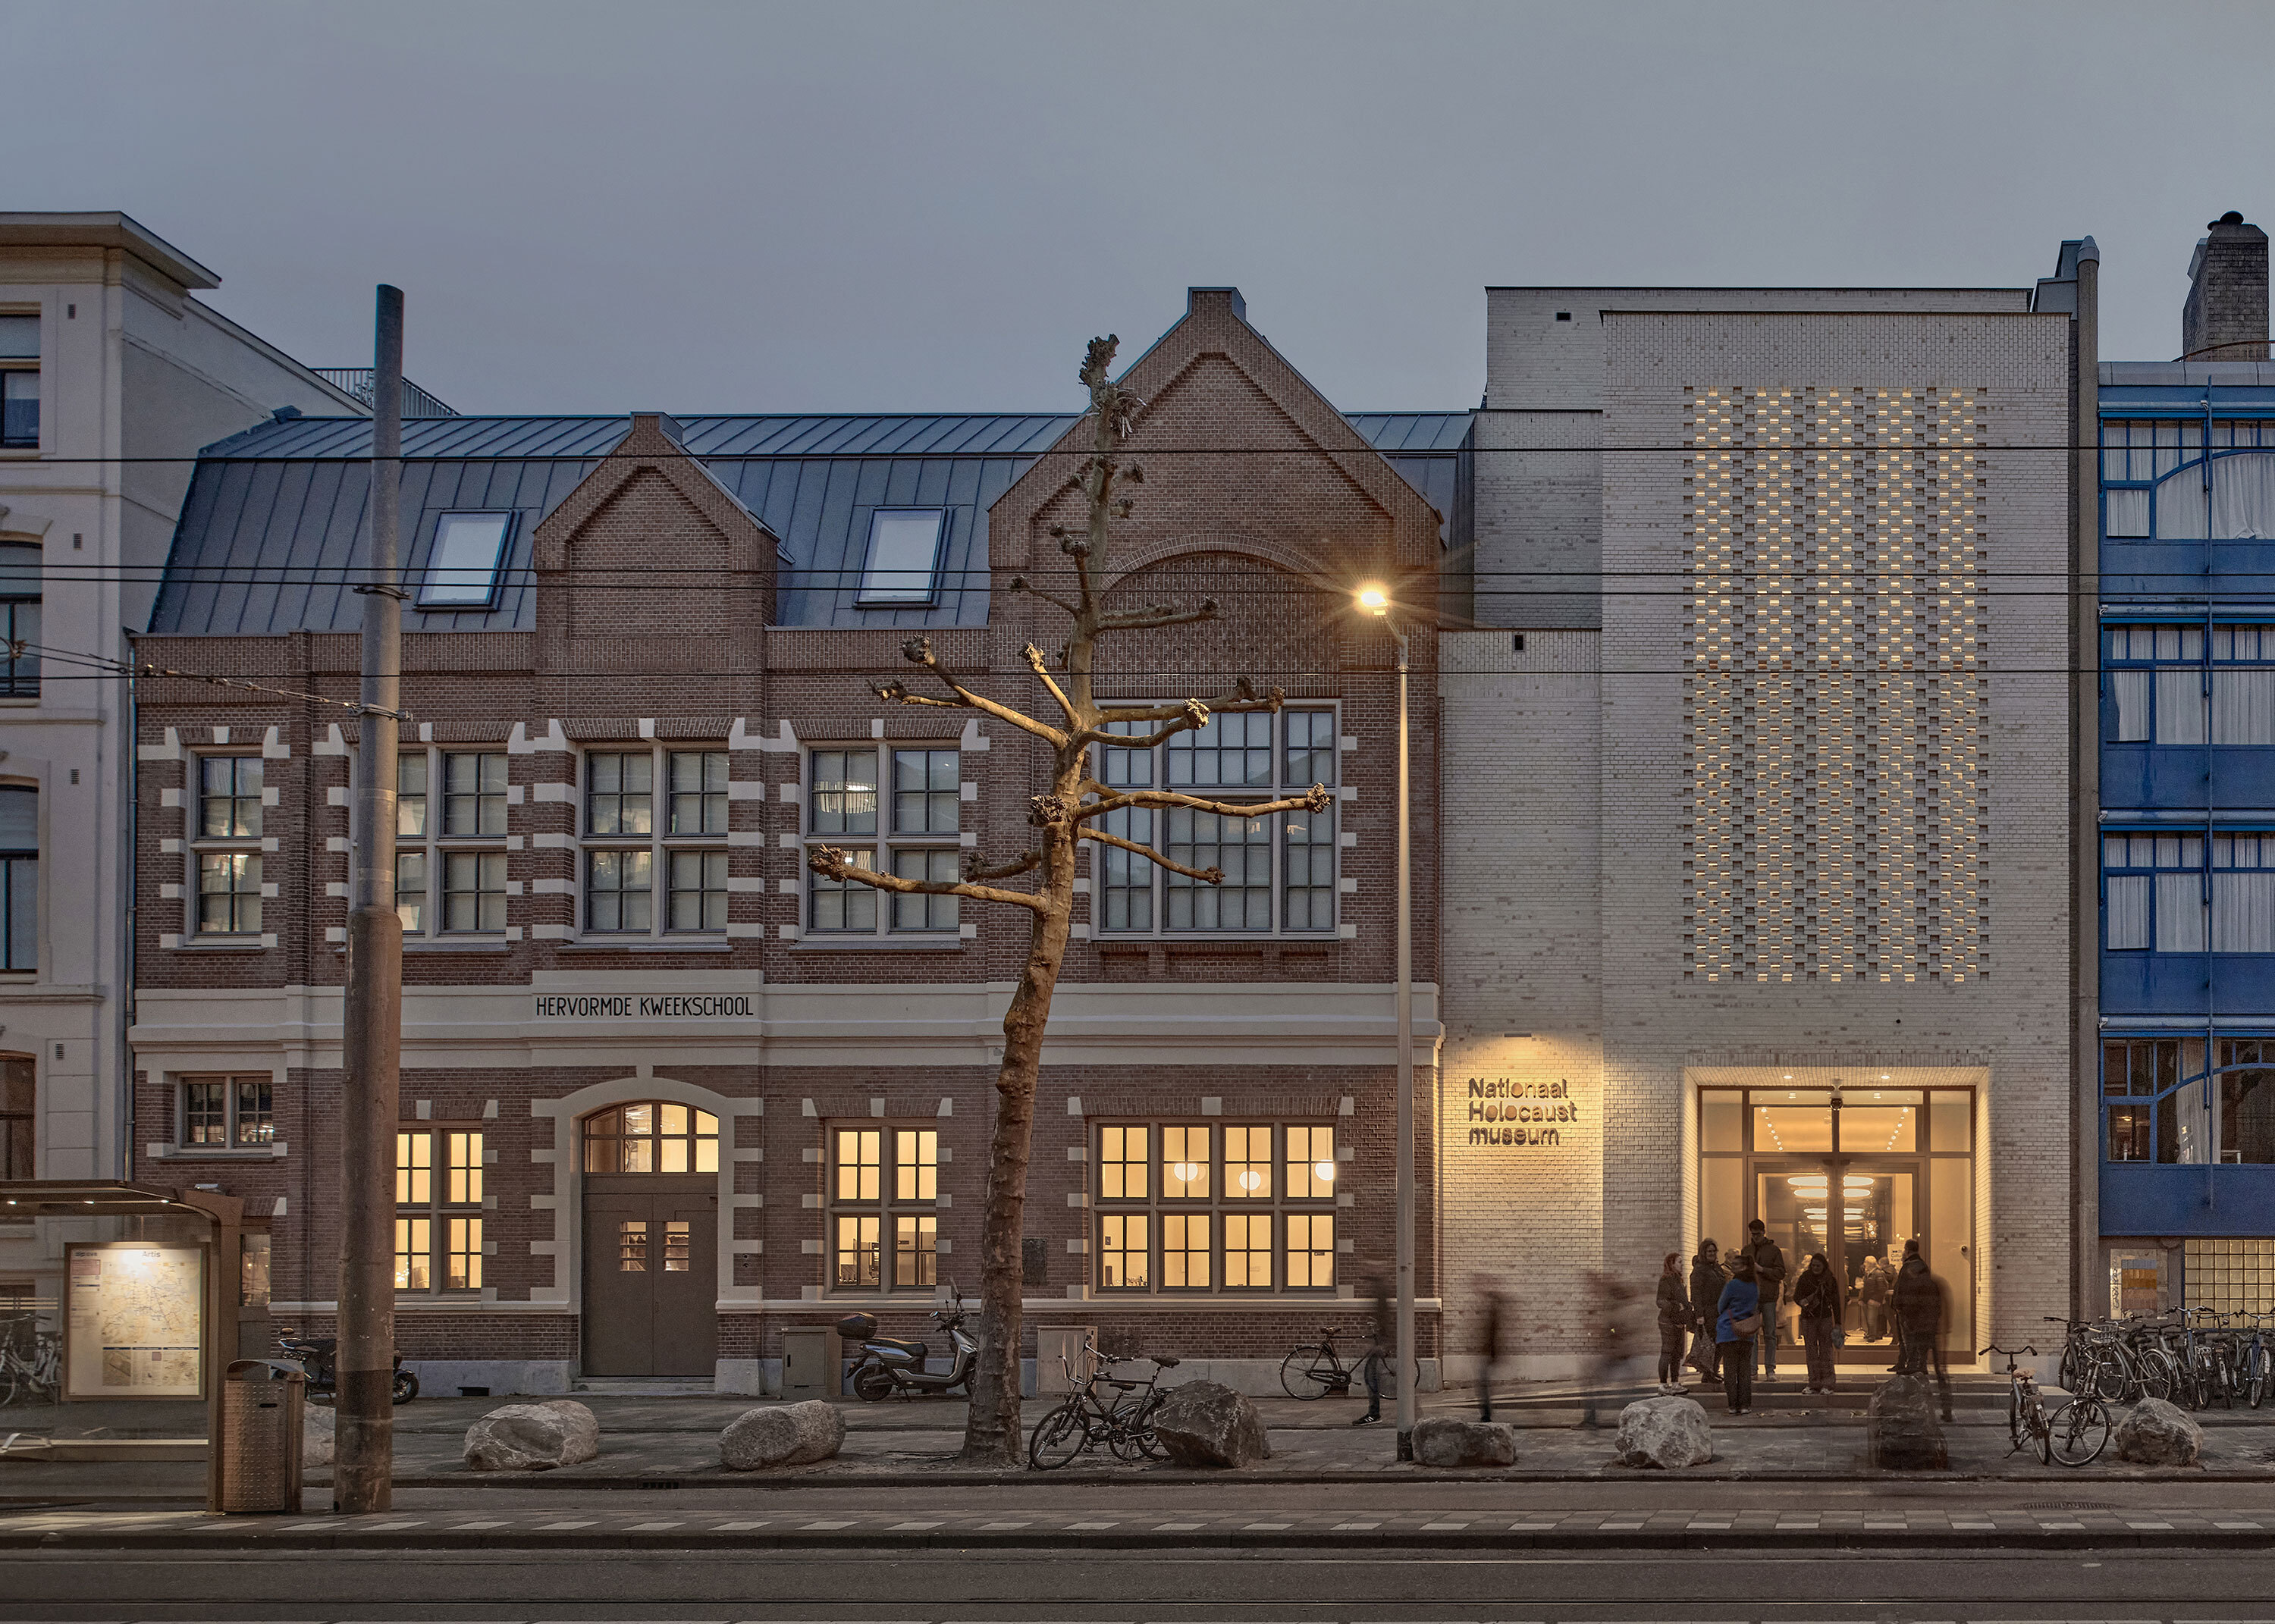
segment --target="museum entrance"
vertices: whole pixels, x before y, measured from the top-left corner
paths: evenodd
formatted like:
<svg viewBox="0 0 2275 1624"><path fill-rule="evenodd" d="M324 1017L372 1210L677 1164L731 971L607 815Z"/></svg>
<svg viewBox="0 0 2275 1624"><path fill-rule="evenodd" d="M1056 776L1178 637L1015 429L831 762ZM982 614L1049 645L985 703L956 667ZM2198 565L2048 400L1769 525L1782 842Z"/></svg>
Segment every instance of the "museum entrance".
<svg viewBox="0 0 2275 1624"><path fill-rule="evenodd" d="M1946 1354L1965 1361L1973 1356L1972 1090L1863 1088L1700 1089L1701 1229L1727 1250L1742 1243L1757 1218L1788 1259L1788 1296L1810 1256L1821 1253L1844 1288L1846 1341L1836 1356L1842 1364L1886 1365L1893 1360L1893 1285L1908 1243L1915 1243L1946 1290ZM1798 1318L1789 1300L1780 1311L1780 1366L1801 1366Z"/></svg>

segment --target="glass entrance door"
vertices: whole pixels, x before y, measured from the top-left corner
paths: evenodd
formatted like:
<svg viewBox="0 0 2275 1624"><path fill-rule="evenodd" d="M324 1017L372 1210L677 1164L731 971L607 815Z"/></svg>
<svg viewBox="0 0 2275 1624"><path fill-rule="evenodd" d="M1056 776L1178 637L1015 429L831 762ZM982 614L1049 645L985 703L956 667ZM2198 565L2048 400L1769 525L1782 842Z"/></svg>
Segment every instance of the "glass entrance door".
<svg viewBox="0 0 2275 1624"><path fill-rule="evenodd" d="M1884 1270L1892 1288L1893 1263L1901 1260L1904 1241L1918 1236L1918 1169L1909 1162L1883 1158L1865 1159L1837 1156L1757 1158L1755 1163L1754 1215L1760 1217L1787 1260L1787 1300L1780 1308L1780 1342L1784 1350L1800 1348L1800 1328L1790 1295L1810 1256L1820 1253L1846 1288L1848 1341L1839 1355L1843 1363L1863 1363L1892 1357L1886 1291L1867 1289L1872 1275ZM1875 1317L1863 1305L1877 1296L1884 1311Z"/></svg>

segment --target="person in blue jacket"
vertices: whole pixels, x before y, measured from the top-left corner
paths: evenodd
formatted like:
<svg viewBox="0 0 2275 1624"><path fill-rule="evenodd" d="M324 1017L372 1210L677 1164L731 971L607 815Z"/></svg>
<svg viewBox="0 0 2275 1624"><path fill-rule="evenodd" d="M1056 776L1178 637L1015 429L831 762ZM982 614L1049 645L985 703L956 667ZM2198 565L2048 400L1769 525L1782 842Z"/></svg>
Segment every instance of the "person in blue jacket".
<svg viewBox="0 0 2275 1624"><path fill-rule="evenodd" d="M1753 1378L1751 1355L1760 1324L1760 1295L1752 1258L1742 1249L1730 1260L1731 1278L1724 1286L1716 1306L1716 1340L1719 1349L1725 1395L1730 1415L1743 1416L1750 1409Z"/></svg>

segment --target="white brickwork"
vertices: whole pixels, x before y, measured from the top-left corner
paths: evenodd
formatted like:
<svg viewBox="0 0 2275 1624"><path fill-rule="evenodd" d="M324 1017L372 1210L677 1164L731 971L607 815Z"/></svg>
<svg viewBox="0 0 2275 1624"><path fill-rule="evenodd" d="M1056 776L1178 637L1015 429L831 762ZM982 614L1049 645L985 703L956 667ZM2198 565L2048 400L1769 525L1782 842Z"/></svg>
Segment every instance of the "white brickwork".
<svg viewBox="0 0 2275 1624"><path fill-rule="evenodd" d="M2068 1301L2069 1089L2065 459L2016 448L2060 444L2067 432L2068 332L2064 318L2004 313L1999 295L1758 295L1739 313L1607 309L1600 316L1602 633L1471 632L1441 638L1446 813L1441 1228L1453 1370L1474 1346L1473 1287L1490 1277L1517 1297L1521 1350L1534 1371L1570 1363L1585 1346L1585 1271L1599 1263L1646 1294L1662 1254L1697 1242L1695 1090L1699 1083L1849 1076L1976 1085L1976 1200L1963 1273L1977 1325L2012 1340ZM1471 1143L1476 1078L1511 1084L1526 1144ZM1704 470L1696 446L1709 407L1755 413L1750 454ZM1686 837L1721 865L1712 901L1685 875ZM1555 405L1588 404L1576 351L1555 367ZM1704 677L1689 658L1727 636L1728 663ZM1551 404L1496 378L1494 405Z"/></svg>

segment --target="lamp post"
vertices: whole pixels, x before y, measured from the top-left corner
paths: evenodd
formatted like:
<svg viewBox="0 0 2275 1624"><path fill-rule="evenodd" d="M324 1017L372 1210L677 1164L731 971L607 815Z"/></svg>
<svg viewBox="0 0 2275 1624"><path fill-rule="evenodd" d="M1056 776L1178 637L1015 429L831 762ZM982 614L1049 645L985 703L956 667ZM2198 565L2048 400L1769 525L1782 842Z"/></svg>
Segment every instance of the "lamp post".
<svg viewBox="0 0 2275 1624"><path fill-rule="evenodd" d="M1391 601L1384 586L1368 583L1355 594L1357 606L1382 621L1394 639L1397 652L1398 752L1397 800L1396 979L1394 1000L1397 1035L1396 1144L1395 1148L1396 1420L1397 1457L1410 1460L1418 1379L1415 1307L1416 1194L1412 973L1410 749L1408 638L1390 616Z"/></svg>

